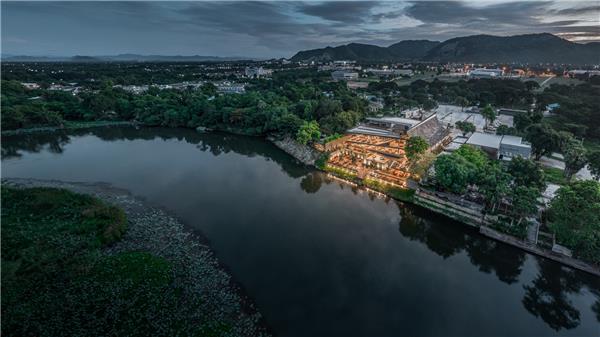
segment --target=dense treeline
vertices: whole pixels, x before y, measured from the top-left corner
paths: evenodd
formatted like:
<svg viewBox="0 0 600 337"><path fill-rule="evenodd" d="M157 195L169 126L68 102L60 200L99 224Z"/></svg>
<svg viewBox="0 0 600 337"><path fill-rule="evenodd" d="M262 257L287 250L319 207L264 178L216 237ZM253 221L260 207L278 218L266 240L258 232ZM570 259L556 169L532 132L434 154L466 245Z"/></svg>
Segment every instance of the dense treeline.
<svg viewBox="0 0 600 337"><path fill-rule="evenodd" d="M473 193L485 204L485 213L496 216L493 226L497 229L521 237L525 236L529 219L537 215L542 193L546 188L547 178L539 163L532 160L519 157L514 158L507 165L495 160L489 160L486 154L480 150L469 145L462 145L459 149L451 154L438 156L435 161L435 187L441 190L472 198ZM576 256L595 263L600 262L600 183L592 180L574 181L560 188L557 192L557 197L549 204L547 224L550 230L556 234L558 242L572 249Z"/></svg>
<svg viewBox="0 0 600 337"><path fill-rule="evenodd" d="M558 103L560 106L552 112L554 115L549 118L550 125L560 131L568 131L579 137L591 138L596 140L600 140L600 87L586 83L575 86L559 85L552 85L537 97L539 101L538 105L541 109L552 103Z"/></svg>
<svg viewBox="0 0 600 337"><path fill-rule="evenodd" d="M161 90L153 86L142 95L134 95L114 86L112 82L106 82L97 90L83 92L75 96L66 92L43 89L28 90L16 81L2 81L2 129L11 129L45 125L59 125L67 121L118 120L135 120L150 126L191 127L202 126L258 135L273 132L295 135L304 121L317 121L325 135L341 132L354 125L362 118L365 111L366 102L347 89L344 83L324 82L315 71L301 74L302 78L296 72L283 72L276 74L272 80L253 80L245 94L219 95L212 84L206 84L198 90Z"/></svg>

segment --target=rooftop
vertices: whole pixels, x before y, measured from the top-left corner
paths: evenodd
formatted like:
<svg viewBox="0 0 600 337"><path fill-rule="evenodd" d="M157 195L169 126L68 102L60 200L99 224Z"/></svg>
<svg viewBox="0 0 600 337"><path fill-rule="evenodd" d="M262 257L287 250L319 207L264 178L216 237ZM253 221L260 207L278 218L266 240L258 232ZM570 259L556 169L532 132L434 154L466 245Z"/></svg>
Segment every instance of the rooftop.
<svg viewBox="0 0 600 337"><path fill-rule="evenodd" d="M476 132L468 139L467 144L469 144L491 148L499 149L502 138L503 137L498 135Z"/></svg>
<svg viewBox="0 0 600 337"><path fill-rule="evenodd" d="M398 138L401 137L397 134L393 132L386 130L378 128L373 128L361 125L349 130L348 129L348 133L357 134L363 134L379 136L386 137Z"/></svg>
<svg viewBox="0 0 600 337"><path fill-rule="evenodd" d="M413 127L421 122L422 121L407 118L397 117L384 117L380 118L368 118L366 119L370 121L381 122L394 123L399 124L408 125L411 127Z"/></svg>
<svg viewBox="0 0 600 337"><path fill-rule="evenodd" d="M522 138L522 137L508 135L504 135L501 141L502 144L505 144L518 146L523 145Z"/></svg>

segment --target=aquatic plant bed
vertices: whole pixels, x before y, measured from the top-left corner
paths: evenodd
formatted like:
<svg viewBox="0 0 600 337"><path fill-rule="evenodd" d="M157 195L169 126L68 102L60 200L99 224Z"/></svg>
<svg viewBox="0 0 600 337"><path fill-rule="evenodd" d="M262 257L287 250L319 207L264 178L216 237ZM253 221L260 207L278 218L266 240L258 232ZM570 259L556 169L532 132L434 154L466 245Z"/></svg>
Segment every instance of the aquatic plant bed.
<svg viewBox="0 0 600 337"><path fill-rule="evenodd" d="M266 336L267 332L261 316L220 265L209 247L201 243L202 239L185 231L180 221L162 210L148 205L125 191L105 184L75 183L29 179L9 179L2 182L2 334L7 335L55 336L59 335L98 336L118 335L137 336L165 335L204 336Z"/></svg>

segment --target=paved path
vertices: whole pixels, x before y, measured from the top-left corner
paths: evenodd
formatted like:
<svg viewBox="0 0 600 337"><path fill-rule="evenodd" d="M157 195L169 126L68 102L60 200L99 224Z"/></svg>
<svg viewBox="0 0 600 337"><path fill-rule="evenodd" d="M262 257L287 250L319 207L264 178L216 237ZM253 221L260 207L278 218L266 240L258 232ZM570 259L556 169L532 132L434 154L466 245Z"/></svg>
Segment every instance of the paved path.
<svg viewBox="0 0 600 337"><path fill-rule="evenodd" d="M554 78L556 77L554 76L552 76L540 83L540 88L544 87L548 82Z"/></svg>

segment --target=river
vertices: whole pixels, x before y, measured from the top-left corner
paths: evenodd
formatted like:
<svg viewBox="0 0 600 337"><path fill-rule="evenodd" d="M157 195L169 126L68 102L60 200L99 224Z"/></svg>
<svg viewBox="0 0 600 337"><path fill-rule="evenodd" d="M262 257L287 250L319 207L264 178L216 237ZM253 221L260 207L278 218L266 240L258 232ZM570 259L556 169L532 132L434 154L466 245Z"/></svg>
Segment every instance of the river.
<svg viewBox="0 0 600 337"><path fill-rule="evenodd" d="M254 301L275 333L282 336L600 336L600 279L483 237L471 228L420 208L372 195L298 164L295 160L263 139L217 133L201 134L185 129L160 129L106 128L57 133L12 136L2 138L2 177L18 177L111 183L172 212L186 223L189 229L205 236L221 261Z"/></svg>

